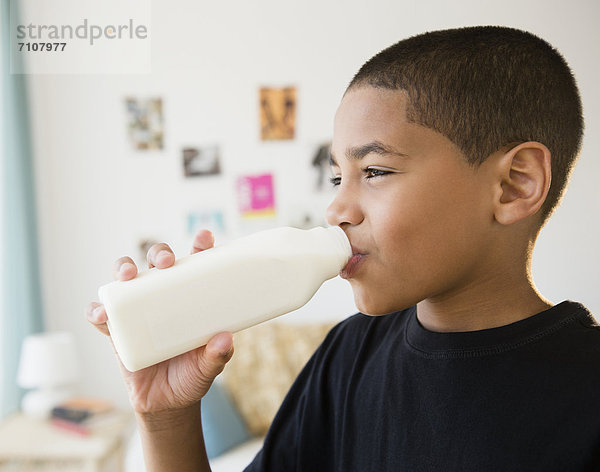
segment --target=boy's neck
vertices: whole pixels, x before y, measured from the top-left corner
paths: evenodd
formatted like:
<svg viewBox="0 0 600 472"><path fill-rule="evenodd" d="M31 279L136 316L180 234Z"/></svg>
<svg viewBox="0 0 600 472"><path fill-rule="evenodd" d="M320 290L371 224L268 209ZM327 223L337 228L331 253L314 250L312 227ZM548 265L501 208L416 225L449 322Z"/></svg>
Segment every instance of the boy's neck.
<svg viewBox="0 0 600 472"><path fill-rule="evenodd" d="M537 291L530 280L526 277L521 283L507 287L492 286L487 288L479 287L477 292L490 294L478 300L471 291L466 290L461 293L450 296L427 299L417 304L417 317L422 326L431 331L438 332L460 332L482 330L506 325L526 318L541 312L553 306L550 302L542 297Z"/></svg>
<svg viewBox="0 0 600 472"><path fill-rule="evenodd" d="M535 224L527 226L525 221L520 227L508 228L512 232L507 236L504 232L489 244L494 249L481 258L483 264L473 268L470 274L463 277L460 283L445 293L423 300L417 304L417 318L423 327L433 332L461 332L474 331L504 326L525 319L554 306L538 292L532 279L532 257L534 246L540 227Z"/></svg>

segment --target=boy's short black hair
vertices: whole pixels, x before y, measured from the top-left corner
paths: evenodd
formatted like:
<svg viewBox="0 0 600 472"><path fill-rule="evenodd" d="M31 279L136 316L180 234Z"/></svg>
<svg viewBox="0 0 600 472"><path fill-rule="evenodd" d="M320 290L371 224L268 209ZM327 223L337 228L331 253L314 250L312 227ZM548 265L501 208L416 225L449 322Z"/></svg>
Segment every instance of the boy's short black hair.
<svg viewBox="0 0 600 472"><path fill-rule="evenodd" d="M530 141L542 142L551 152L552 180L549 194L541 210L542 222L547 219L559 202L580 149L583 131L582 106L576 82L568 65L560 53L545 41L530 33L512 28L493 26L480 26L429 32L405 39L381 51L362 66L349 85L348 90L366 85L390 89L406 91L408 96L407 120L430 128L443 134L458 146L472 165L479 165L491 154L507 145Z"/></svg>

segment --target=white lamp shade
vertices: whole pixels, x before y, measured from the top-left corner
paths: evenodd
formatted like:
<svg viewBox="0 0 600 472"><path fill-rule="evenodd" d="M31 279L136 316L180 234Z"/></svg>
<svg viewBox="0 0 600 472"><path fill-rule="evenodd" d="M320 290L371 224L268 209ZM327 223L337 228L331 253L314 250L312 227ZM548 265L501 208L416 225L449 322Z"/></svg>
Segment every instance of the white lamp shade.
<svg viewBox="0 0 600 472"><path fill-rule="evenodd" d="M74 337L70 332L49 332L28 336L23 343L17 381L18 385L24 388L49 388L74 383L78 377L78 361Z"/></svg>

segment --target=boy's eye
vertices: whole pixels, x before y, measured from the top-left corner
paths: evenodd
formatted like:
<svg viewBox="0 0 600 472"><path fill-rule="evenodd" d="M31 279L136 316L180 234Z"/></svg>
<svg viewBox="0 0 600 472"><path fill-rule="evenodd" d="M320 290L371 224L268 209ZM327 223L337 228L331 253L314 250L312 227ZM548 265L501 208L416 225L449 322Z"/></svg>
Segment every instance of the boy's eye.
<svg viewBox="0 0 600 472"><path fill-rule="evenodd" d="M384 169L372 168L367 168L362 171L366 174L366 178L369 179L375 177L386 175L391 173L390 171L382 170Z"/></svg>
<svg viewBox="0 0 600 472"><path fill-rule="evenodd" d="M381 169L379 168L367 167L369 168L362 169L362 171L365 175L365 179L370 179L383 176L394 173L394 171ZM339 186L341 183L341 176L335 176L330 178L330 181L333 186Z"/></svg>

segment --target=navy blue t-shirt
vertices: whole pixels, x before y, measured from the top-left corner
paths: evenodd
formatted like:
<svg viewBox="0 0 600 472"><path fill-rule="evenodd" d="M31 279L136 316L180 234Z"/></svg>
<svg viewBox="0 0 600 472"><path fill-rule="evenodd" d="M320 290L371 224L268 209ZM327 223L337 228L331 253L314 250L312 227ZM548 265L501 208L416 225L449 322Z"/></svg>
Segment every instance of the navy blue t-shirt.
<svg viewBox="0 0 600 472"><path fill-rule="evenodd" d="M415 307L385 316L354 315L333 328L292 386L269 430L263 448L245 471L340 471L445 471L567 471L600 470L600 328L582 304L567 301L526 319L498 328L462 333L437 333L426 330L418 323Z"/></svg>

